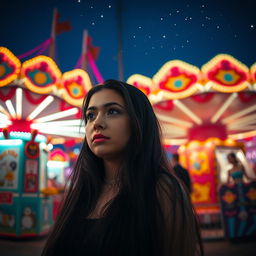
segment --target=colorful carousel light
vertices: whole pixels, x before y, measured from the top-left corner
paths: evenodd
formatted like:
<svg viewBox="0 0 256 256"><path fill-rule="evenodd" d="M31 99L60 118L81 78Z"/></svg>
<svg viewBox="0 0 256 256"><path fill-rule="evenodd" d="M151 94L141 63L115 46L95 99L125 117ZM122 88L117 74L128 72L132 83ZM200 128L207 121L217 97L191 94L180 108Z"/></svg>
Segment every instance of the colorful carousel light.
<svg viewBox="0 0 256 256"><path fill-rule="evenodd" d="M163 131L166 144L182 144L190 140L205 140L210 137L216 137L224 140L228 138L239 139L256 135L256 90L255 86L256 76L256 65L254 64L250 69L231 56L224 54L219 54L207 63L200 69L184 62L176 60L166 63L153 78L142 77L141 75L131 76L127 81L144 91L149 91L148 96L160 121Z"/></svg>
<svg viewBox="0 0 256 256"><path fill-rule="evenodd" d="M81 106L84 97L92 86L88 75L84 70L76 69L62 74L53 60L46 56L38 56L26 61L21 65L18 59L6 48L0 46L0 86L2 87L0 91L0 131L6 127L10 131L29 132L35 130L44 135L49 135L53 137L53 141L59 137L70 138L84 138L84 130L80 128L82 124L80 120L81 114Z"/></svg>

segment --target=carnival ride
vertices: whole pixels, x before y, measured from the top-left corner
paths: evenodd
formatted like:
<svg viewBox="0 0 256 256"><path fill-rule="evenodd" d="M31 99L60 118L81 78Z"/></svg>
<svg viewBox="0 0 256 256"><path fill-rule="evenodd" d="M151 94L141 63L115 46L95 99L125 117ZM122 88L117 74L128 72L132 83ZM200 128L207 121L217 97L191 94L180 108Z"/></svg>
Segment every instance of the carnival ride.
<svg viewBox="0 0 256 256"><path fill-rule="evenodd" d="M217 189L219 185L225 181L225 171L221 166L225 155L229 151L236 151L244 157L245 150L242 141L247 138L253 138L256 134L256 64L249 68L228 54L219 54L207 63L201 69L179 60L169 61L151 78L136 74L131 76L127 82L137 87L147 95L152 104L163 130L165 148L178 144L182 164L189 169L193 182L193 190L192 199L198 212L205 223L211 223L211 219L220 220L220 200ZM39 152L49 152L49 142L56 144L69 143L73 145L80 142L84 136L84 130L81 126L81 105L84 97L92 86L89 76L84 70L76 69L62 74L53 60L45 56L37 56L21 64L20 60L6 48L0 47L0 54L0 143L17 139L24 140L22 150L29 151L25 145L29 143L36 148L40 142ZM6 173L2 172L3 176L7 178L0 189L2 198L12 197L17 191L19 197L40 196L47 185L45 177L40 179L33 195L24 191L24 177L26 169L19 171L20 178L17 186L12 190L6 187L9 177ZM26 154L19 166L25 166L26 160L34 160ZM252 193L248 194L251 201L255 200L256 191L253 187ZM66 159L62 151L54 157ZM39 157L34 159L40 167L43 161ZM40 168L36 168L38 177L44 176ZM0 153L7 155L5 147ZM20 230L15 232L21 234ZM7 214L11 215L8 209ZM247 172L251 172L250 167Z"/></svg>
<svg viewBox="0 0 256 256"><path fill-rule="evenodd" d="M53 221L52 213L56 214L56 210L52 211L52 198L47 195L58 193L56 187L47 188L47 164L51 166L53 160L58 160L58 167L62 166L61 161L67 162L64 154L72 154L71 149L66 152L53 151L49 160L48 153L52 147L50 143L59 144L67 143L75 144L80 142L84 136L84 130L81 126L81 106L84 96L92 86L88 75L84 70L76 69L62 74L53 60L45 56L38 56L22 63L6 48L0 46L0 167L0 210L1 214L0 223L0 234L19 237L40 235L48 231ZM60 168L59 173L60 183L64 186L64 169Z"/></svg>
<svg viewBox="0 0 256 256"><path fill-rule="evenodd" d="M214 225L217 232L208 234L208 236L219 237L223 236L223 230L221 226L221 210L220 203L224 200L228 208L234 201L228 201L228 196L219 194L218 189L226 180L227 165L226 154L232 151L239 152L238 157L246 163L245 152L243 141L256 135L256 64L249 68L231 56L221 53L204 65L201 69L179 60L172 60L163 65L157 73L151 78L138 74L133 74L127 81L142 90L149 98L162 127L166 148L170 145L180 145L178 150L181 156L181 163L189 170L193 183L192 200L204 226ZM256 223L255 212L256 189L255 184L247 194L248 204L255 206L247 209L250 213L247 226L251 224L255 227L249 232L255 232ZM251 177L255 177L253 170L248 166L247 171ZM234 223L229 222L234 230ZM239 234L244 234L245 229Z"/></svg>

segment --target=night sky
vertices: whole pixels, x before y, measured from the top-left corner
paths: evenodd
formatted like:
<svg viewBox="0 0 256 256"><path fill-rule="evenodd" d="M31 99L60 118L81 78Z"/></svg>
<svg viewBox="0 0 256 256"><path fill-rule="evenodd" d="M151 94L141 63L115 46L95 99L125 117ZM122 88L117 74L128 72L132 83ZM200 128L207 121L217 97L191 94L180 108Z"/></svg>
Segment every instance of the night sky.
<svg viewBox="0 0 256 256"><path fill-rule="evenodd" d="M253 0L233 1L198 1L134 0L120 0L121 6L122 41L124 76L125 81L132 74L137 73L151 77L156 73L165 62L175 59L179 59L200 67L220 52L230 54L248 66L256 62L256 25L255 4ZM57 52L56 61L61 71L65 72L74 68L81 53L82 31L86 28L93 39L93 45L100 47L100 53L96 63L104 79L113 78L118 80L118 68L117 55L118 51L117 34L117 0L99 0L95 1L81 0L47 0L41 1L33 0L2 0L0 6L1 11L0 28L0 45L9 48L15 55L19 55L35 47L50 37L53 8L58 8L62 21L69 20L73 26L72 30L58 35L56 42Z"/></svg>

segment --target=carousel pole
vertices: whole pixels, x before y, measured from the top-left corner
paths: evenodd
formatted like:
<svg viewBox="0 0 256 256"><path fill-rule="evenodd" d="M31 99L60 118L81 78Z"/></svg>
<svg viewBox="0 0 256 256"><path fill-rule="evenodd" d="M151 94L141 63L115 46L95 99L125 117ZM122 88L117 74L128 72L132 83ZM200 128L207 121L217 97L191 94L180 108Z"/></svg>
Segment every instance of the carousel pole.
<svg viewBox="0 0 256 256"><path fill-rule="evenodd" d="M85 30L83 32L82 48L82 54L81 69L86 70L87 68L86 55L88 46L87 41L88 43L88 32L89 31Z"/></svg>
<svg viewBox="0 0 256 256"><path fill-rule="evenodd" d="M117 0L116 12L117 28L118 47L118 53L117 57L118 61L118 76L119 80L123 81L124 77L123 66L123 56L122 37L122 0Z"/></svg>
<svg viewBox="0 0 256 256"><path fill-rule="evenodd" d="M57 15L58 15L57 8L54 8L53 13L52 23L51 32L51 39L52 39L49 50L49 57L51 57L54 61L55 59L55 47L56 31Z"/></svg>

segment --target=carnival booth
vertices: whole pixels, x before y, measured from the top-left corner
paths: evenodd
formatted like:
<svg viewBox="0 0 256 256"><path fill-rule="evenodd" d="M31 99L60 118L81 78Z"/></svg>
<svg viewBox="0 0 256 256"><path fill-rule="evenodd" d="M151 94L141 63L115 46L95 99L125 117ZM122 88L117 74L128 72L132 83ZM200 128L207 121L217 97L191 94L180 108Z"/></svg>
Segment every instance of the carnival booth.
<svg viewBox="0 0 256 256"><path fill-rule="evenodd" d="M245 167L248 175L255 179L255 175L246 158L247 154L244 145L245 140L253 139L256 133L256 64L249 68L231 56L224 54L220 54L201 67L201 69L179 60L173 60L168 62L151 78L136 74L129 77L128 82L141 89L149 98L162 127L166 149L179 145L178 151L180 155L182 165L189 170L193 185L193 192L191 197L200 220L204 238L218 238L225 237L230 238L241 237L256 234L255 222L256 218L256 190L255 183L246 183L245 195L246 199L244 201L246 214L239 216L239 209L241 202L229 199L236 196L233 186L226 186L227 178L227 156L229 152L235 152ZM240 222L244 226L240 228Z"/></svg>
<svg viewBox="0 0 256 256"><path fill-rule="evenodd" d="M20 64L19 59L6 48L0 46L0 235L17 237L36 236L47 233L53 222L53 194L59 193L65 182L65 171L69 166L68 157L56 168L52 168L52 162L48 160L49 156L55 160L62 155L55 151L50 152L54 147L50 144L63 144L69 141L80 142L84 136L84 129L79 130L82 124L80 120L81 114L81 105L84 97L91 86L89 76L84 70L76 69L62 74L53 60L45 56L38 56ZM57 189L47 185L53 176L57 178L56 182L60 185Z"/></svg>
<svg viewBox="0 0 256 256"><path fill-rule="evenodd" d="M255 200L256 184L246 180L246 183L241 184L242 190L241 192L238 185L232 184L226 184L228 179L228 170L232 168L226 157L230 152L235 153L237 157L244 167L249 177L254 177L253 171L250 167L244 151L244 144L234 141L230 139L222 140L215 138L211 138L204 141L193 141L181 146L179 150L181 157L182 163L190 172L191 177L193 181L193 187L192 200L199 216L204 236L210 238L226 237L231 239L237 237L249 236L256 232L255 227L255 216L256 204ZM242 191L243 195L243 200L238 196ZM241 212L246 216L245 220L242 216Z"/></svg>
<svg viewBox="0 0 256 256"><path fill-rule="evenodd" d="M40 197L40 190L46 186L47 179L46 175L47 152L45 149L46 138L44 136L33 134L18 132L11 132L11 134L6 134L5 138L0 138L0 164L1 168L0 193L0 235L27 236L38 234L42 234L47 232L52 223L52 202L51 198L41 195Z"/></svg>
<svg viewBox="0 0 256 256"><path fill-rule="evenodd" d="M68 172L70 163L68 155L65 151L60 148L55 148L50 152L49 157L47 164L47 174L49 183L51 183L49 186L60 188L64 187L66 183L68 176Z"/></svg>
<svg viewBox="0 0 256 256"><path fill-rule="evenodd" d="M50 152L47 164L47 166L48 188L55 189L59 192L52 196L53 202L53 218L55 221L58 214L58 211L61 204L62 196L63 198L62 192L64 192L64 188L68 180L68 178L70 174L70 163L68 155L65 151L58 147L56 147Z"/></svg>
<svg viewBox="0 0 256 256"><path fill-rule="evenodd" d="M254 172L256 175L256 137L252 138L252 139L245 142L246 156L247 160L248 158L249 164L251 168Z"/></svg>

